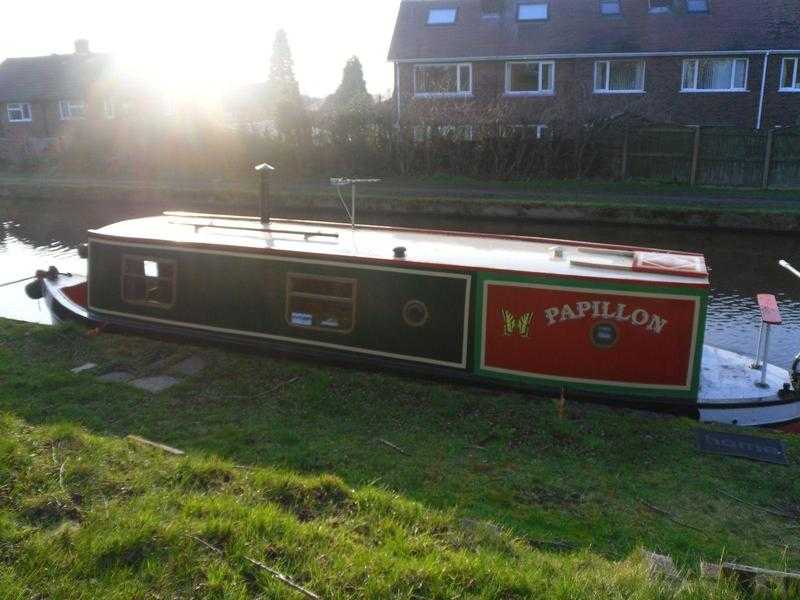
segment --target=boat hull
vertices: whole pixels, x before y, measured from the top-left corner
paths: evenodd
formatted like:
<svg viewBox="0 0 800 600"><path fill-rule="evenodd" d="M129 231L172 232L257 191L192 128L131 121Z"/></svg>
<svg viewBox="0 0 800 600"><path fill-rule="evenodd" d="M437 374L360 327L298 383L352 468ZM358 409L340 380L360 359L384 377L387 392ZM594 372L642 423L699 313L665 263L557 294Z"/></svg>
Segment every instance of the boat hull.
<svg viewBox="0 0 800 600"><path fill-rule="evenodd" d="M88 324L93 322L87 308L87 283L84 277L67 274L58 274L53 276L45 277L38 280L40 284L42 296L54 320L58 322L71 321Z"/></svg>
<svg viewBox="0 0 800 600"><path fill-rule="evenodd" d="M128 317L94 313L79 304L80 293L73 292L86 284L82 278L61 275L53 280L42 280L44 297L57 320L74 320L85 323L100 323L117 329L161 337L190 339L265 350L276 353L374 369L388 368L407 374L446 378L472 384L507 387L554 397L562 395L567 399L586 400L611 405L658 409L694 417L706 422L716 422L744 426L762 426L800 422L800 401L792 394L781 396L779 392L789 377L785 370L769 365L769 392L757 387L755 383L759 378L759 372L752 369L748 357L705 345L702 352L702 375L698 401L688 402L669 397L624 395L609 393L587 393L578 388L565 387L558 381L533 383L522 379L500 380L462 369L337 349L299 344L291 340L266 339L183 324L178 325Z"/></svg>

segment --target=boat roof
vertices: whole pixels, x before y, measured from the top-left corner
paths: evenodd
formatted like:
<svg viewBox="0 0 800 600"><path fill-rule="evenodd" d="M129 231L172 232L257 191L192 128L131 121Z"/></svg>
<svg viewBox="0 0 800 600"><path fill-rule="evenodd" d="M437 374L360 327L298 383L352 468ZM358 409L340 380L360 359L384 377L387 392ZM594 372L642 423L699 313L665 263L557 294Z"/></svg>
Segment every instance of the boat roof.
<svg viewBox="0 0 800 600"><path fill-rule="evenodd" d="M626 246L530 237L359 225L310 221L274 219L263 225L258 218L179 212L169 212L162 215L124 221L89 232L91 240L112 240L166 247L187 246L209 251L303 256L309 258L442 270L495 272L648 283L661 285L707 287L709 282L705 259L699 254ZM397 247L405 248L405 257L394 256Z"/></svg>

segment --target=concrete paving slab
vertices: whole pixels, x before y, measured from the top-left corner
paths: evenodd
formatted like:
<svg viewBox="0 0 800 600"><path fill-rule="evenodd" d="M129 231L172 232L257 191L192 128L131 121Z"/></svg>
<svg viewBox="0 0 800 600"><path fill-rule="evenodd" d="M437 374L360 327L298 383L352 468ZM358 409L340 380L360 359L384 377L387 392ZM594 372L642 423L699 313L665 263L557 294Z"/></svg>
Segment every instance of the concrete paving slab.
<svg viewBox="0 0 800 600"><path fill-rule="evenodd" d="M103 382L107 382L124 383L129 381L133 379L134 375L130 373L122 371L114 371L98 376L98 380Z"/></svg>
<svg viewBox="0 0 800 600"><path fill-rule="evenodd" d="M205 359L198 355L193 355L178 363L173 367L173 371L189 377L197 375L206 368L207 364Z"/></svg>
<svg viewBox="0 0 800 600"><path fill-rule="evenodd" d="M76 374L82 373L96 368L98 366L94 363L87 363L78 367L77 367L70 370L71 373Z"/></svg>
<svg viewBox="0 0 800 600"><path fill-rule="evenodd" d="M160 376L146 377L130 381L130 385L142 390L152 393L159 393L181 382L181 380L173 377L161 375Z"/></svg>

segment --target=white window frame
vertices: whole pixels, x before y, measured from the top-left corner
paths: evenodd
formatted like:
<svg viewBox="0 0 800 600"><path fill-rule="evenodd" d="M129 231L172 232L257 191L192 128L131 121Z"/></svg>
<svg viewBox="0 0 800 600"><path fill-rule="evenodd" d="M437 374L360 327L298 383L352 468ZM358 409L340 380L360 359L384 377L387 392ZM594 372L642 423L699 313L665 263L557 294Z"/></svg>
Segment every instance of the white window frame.
<svg viewBox="0 0 800 600"><path fill-rule="evenodd" d="M780 73L779 92L800 93L800 57L784 57L781 62ZM784 78L785 74L786 64L790 62L794 62L792 81L788 87Z"/></svg>
<svg viewBox="0 0 800 600"><path fill-rule="evenodd" d="M458 7L440 7L438 8L430 8L428 12L428 16L426 21L426 25L433 26L443 26L455 24L458 18ZM452 20L431 20L435 13L441 15L445 13L452 14L453 16Z"/></svg>
<svg viewBox="0 0 800 600"><path fill-rule="evenodd" d="M506 62L505 73L505 95L510 96L545 96L554 95L555 91L555 61L511 61ZM539 91L511 91L511 70L514 65L527 65L530 64L539 64ZM551 87L547 89L543 89L543 65L549 65L551 72Z"/></svg>
<svg viewBox="0 0 800 600"><path fill-rule="evenodd" d="M523 136L526 131L534 132L535 139L540 140L545 137L545 133L548 128L547 124L512 124L510 125L501 125L500 133L502 138L506 138L513 137L518 132L523 132Z"/></svg>
<svg viewBox="0 0 800 600"><path fill-rule="evenodd" d="M549 20L549 0L539 0L541 1L527 2L521 2L517 4L517 12L516 17L518 22L537 22ZM544 17L528 18L522 18L521 15L524 7L533 6L536 5L544 6Z"/></svg>
<svg viewBox="0 0 800 600"><path fill-rule="evenodd" d="M749 58L733 57L728 58L722 57L717 58L701 58L685 59L682 64L681 77L681 93L739 93L748 92L747 84L749 79ZM734 63L731 70L731 83L729 88L713 89L697 88L699 77L699 65L700 61L722 61L729 60ZM745 65L744 78L744 87L740 88L732 87L735 83L736 67L735 63L738 61L743 61ZM692 87L685 87L685 78L687 67L694 62L694 78Z"/></svg>
<svg viewBox="0 0 800 600"><path fill-rule="evenodd" d="M644 94L646 86L646 61L642 59L617 59L613 60L599 60L594 62L593 79L593 90L595 94ZM620 62L637 62L641 64L642 69L641 84L641 88L629 90L610 90L610 79L611 65ZM597 72L600 64L606 64L606 72L604 88L597 88Z"/></svg>
<svg viewBox="0 0 800 600"><path fill-rule="evenodd" d="M473 94L473 68L472 63L425 63L416 65L415 64L413 74L414 97L421 98L463 97L471 97ZM429 67L453 67L454 65L456 69L456 92L417 92L417 79L416 75L417 71ZM467 67L469 70L469 91L459 91L461 88L461 75L462 67Z"/></svg>
<svg viewBox="0 0 800 600"><path fill-rule="evenodd" d="M433 137L434 132L440 137L444 138L453 136L453 141L474 141L475 133L475 129L473 125L441 125L437 126L423 125L418 125L413 127L412 132L412 141L415 143L424 143L430 141Z"/></svg>
<svg viewBox="0 0 800 600"><path fill-rule="evenodd" d="M59 100L59 112L61 120L81 120L85 119L86 110L87 110L86 102L83 100ZM83 115L76 116L72 114L73 108L81 107L83 111Z"/></svg>
<svg viewBox="0 0 800 600"><path fill-rule="evenodd" d="M31 104L27 102L14 102L7 104L7 114L8 122L11 123L32 122ZM21 111L23 118L12 118L12 111ZM24 116L27 112L27 118Z"/></svg>

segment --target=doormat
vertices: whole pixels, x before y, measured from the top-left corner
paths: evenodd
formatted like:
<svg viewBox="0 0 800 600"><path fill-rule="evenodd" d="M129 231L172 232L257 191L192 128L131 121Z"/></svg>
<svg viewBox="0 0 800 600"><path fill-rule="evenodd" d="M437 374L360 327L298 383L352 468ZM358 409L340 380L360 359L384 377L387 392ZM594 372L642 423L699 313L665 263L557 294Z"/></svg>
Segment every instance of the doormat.
<svg viewBox="0 0 800 600"><path fill-rule="evenodd" d="M722 455L741 457L753 460L789 466L784 444L782 441L746 435L709 431L697 429L697 442L699 449L703 452Z"/></svg>

